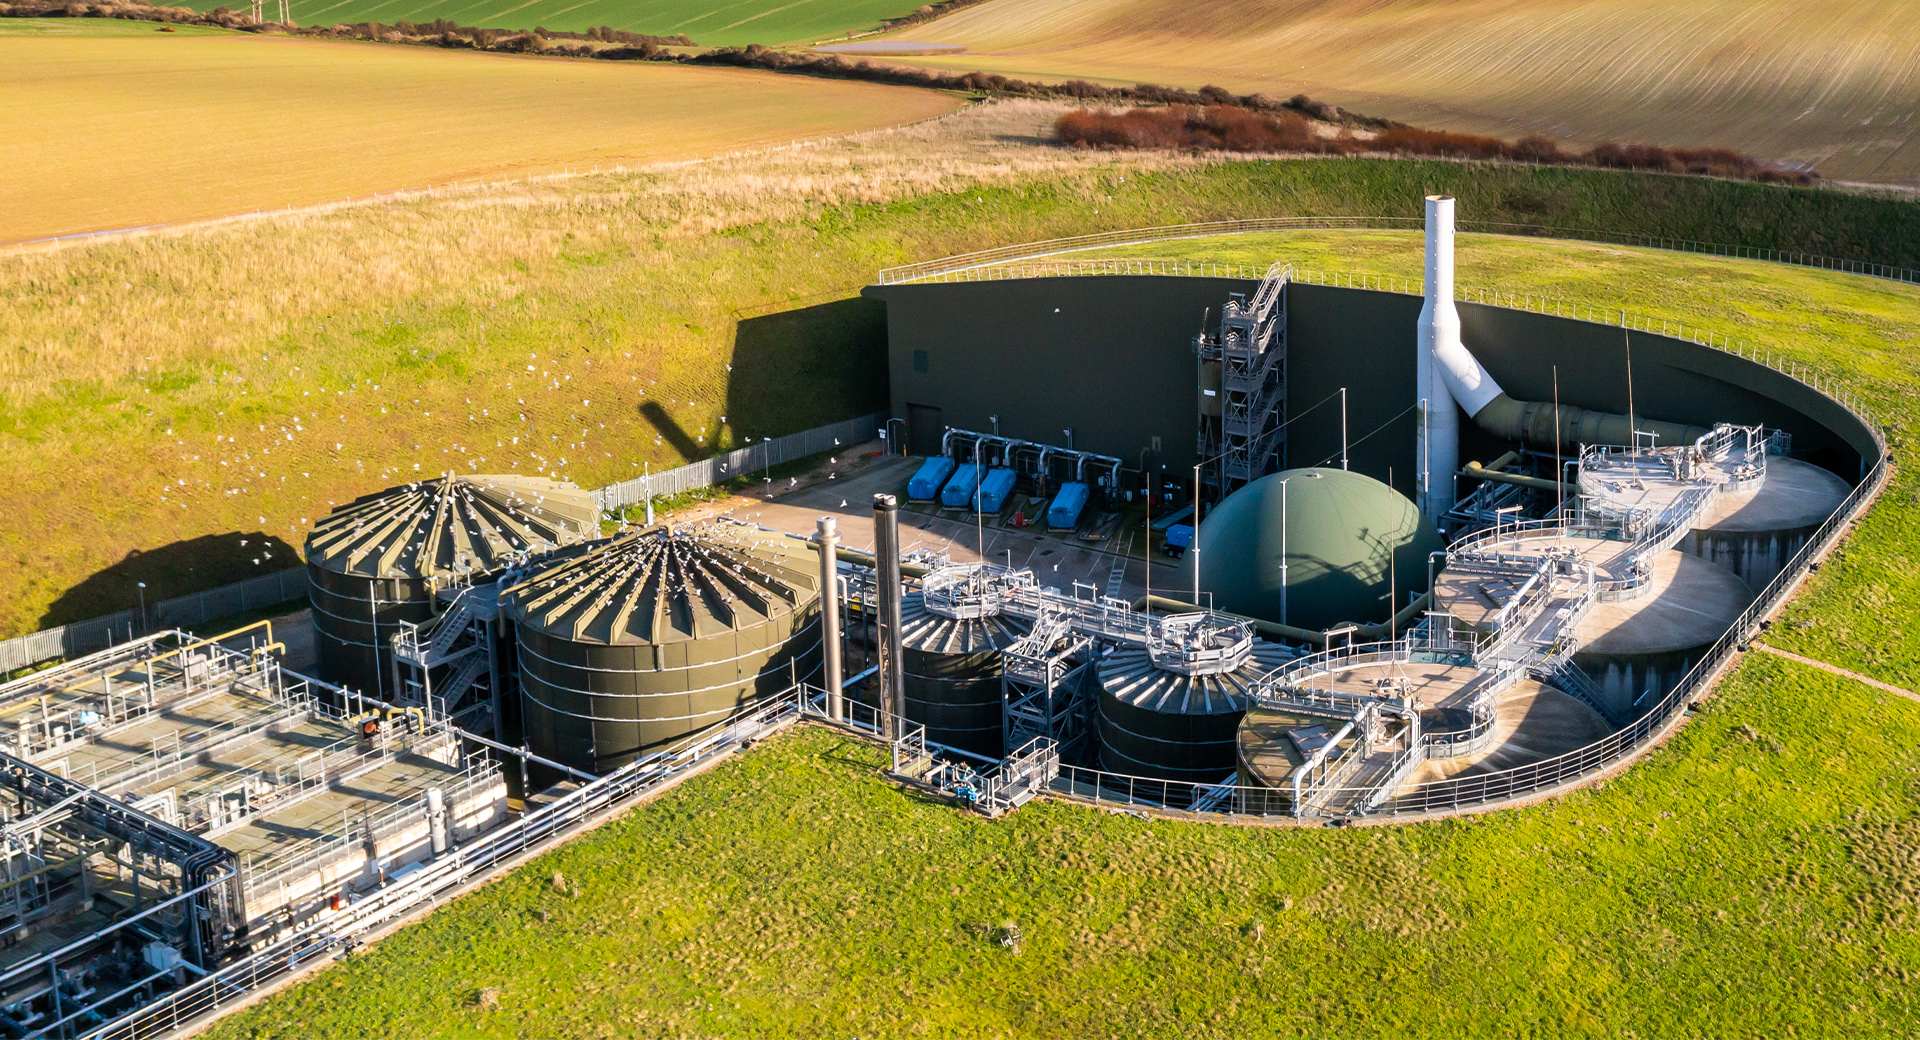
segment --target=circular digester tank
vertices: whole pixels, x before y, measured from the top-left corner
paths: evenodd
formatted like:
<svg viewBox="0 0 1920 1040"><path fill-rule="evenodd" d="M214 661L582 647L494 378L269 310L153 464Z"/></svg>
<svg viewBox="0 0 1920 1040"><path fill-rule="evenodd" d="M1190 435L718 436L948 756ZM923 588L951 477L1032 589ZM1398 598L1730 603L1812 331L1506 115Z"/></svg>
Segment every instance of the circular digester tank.
<svg viewBox="0 0 1920 1040"><path fill-rule="evenodd" d="M690 528L634 530L531 560L503 585L501 613L513 623L518 643L522 715L527 743L535 753L588 772L603 774L650 752L724 721L761 698L787 690L794 681L816 681L820 655L818 561L805 541L731 523Z"/></svg>
<svg viewBox="0 0 1920 1040"><path fill-rule="evenodd" d="M1176 615L1159 621L1206 618L1185 632L1166 630L1161 644L1117 649L1099 661L1094 725L1103 769L1112 773L1191 783L1219 783L1235 769L1236 732L1249 705L1248 690L1260 679L1293 657L1285 648L1253 638L1247 625L1214 615ZM1229 642L1235 649L1222 656L1183 654L1182 645L1189 650L1229 650Z"/></svg>
<svg viewBox="0 0 1920 1040"><path fill-rule="evenodd" d="M1428 555L1444 547L1440 536L1411 501L1378 480L1347 470L1312 467L1268 475L1233 492L1202 522L1197 539L1201 588L1212 593L1211 607L1315 631L1347 622L1372 623L1386 620L1406 593L1424 591L1428 576Z"/></svg>
<svg viewBox="0 0 1920 1040"><path fill-rule="evenodd" d="M959 605L936 590L931 603L926 592L907 593L901 602L901 660L905 715L911 722L926 726L926 740L996 759L1005 754L1002 685L1003 651L1026 634L1028 626L1021 619L1003 614L994 604L961 595ZM938 585L940 574L928 576Z"/></svg>
<svg viewBox="0 0 1920 1040"><path fill-rule="evenodd" d="M493 576L524 556L579 543L598 534L599 508L588 493L570 484L516 475L446 476L393 487L338 507L317 524L305 543L320 678L367 694L392 693L391 639L401 622L423 623L437 614L436 591L454 584Z"/></svg>
<svg viewBox="0 0 1920 1040"><path fill-rule="evenodd" d="M1842 504L1852 489L1838 476L1810 463L1782 456L1767 458L1764 482L1755 490L1721 494L1678 546L1682 550L1728 568L1755 590L1761 589L1784 569L1788 560Z"/></svg>

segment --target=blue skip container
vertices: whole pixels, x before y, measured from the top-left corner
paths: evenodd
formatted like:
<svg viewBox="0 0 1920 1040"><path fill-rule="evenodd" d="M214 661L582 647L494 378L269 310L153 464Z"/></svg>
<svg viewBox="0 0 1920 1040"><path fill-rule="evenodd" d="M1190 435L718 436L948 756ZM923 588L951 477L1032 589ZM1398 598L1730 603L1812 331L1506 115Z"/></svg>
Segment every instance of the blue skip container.
<svg viewBox="0 0 1920 1040"><path fill-rule="evenodd" d="M976 465L969 463L958 466L942 491L940 497L943 506L951 509L972 508L972 497L979 480L979 470Z"/></svg>
<svg viewBox="0 0 1920 1040"><path fill-rule="evenodd" d="M1015 470L1008 468L996 468L989 470L978 491L978 510L985 514L999 514L1005 506L1008 497L1014 490L1017 478Z"/></svg>
<svg viewBox="0 0 1920 1040"><path fill-rule="evenodd" d="M928 459L909 482L908 495L911 501L933 501L939 494L941 489L953 472L957 464L954 459L942 456Z"/></svg>
<svg viewBox="0 0 1920 1040"><path fill-rule="evenodd" d="M1081 482L1068 482L1061 486L1048 512L1048 527L1053 530L1070 530L1076 527L1079 518L1089 499L1090 486Z"/></svg>

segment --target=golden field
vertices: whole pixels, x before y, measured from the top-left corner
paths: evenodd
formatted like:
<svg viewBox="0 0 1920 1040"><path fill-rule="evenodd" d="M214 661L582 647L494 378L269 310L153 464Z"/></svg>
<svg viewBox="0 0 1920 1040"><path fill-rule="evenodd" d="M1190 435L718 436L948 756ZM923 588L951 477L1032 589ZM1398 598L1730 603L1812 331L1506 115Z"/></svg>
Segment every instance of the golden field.
<svg viewBox="0 0 1920 1040"><path fill-rule="evenodd" d="M1920 186L1920 2L1913 0L1359 0L1198 0L1177 4L1148 0L995 0L898 33L901 38L966 45L966 54L892 61L1047 79L1082 77L1120 83L1216 84L1243 92L1304 93L1360 111L1421 125L1514 138L1540 132L1576 145L1609 140L1677 146L1724 146L1842 180Z"/></svg>
<svg viewBox="0 0 1920 1040"><path fill-rule="evenodd" d="M921 119L956 108L955 99L928 91L728 70L490 54L236 34L127 32L129 24L90 20L85 33L31 32L32 25L0 23L0 238L2 242L181 221L327 201L425 185L688 158Z"/></svg>

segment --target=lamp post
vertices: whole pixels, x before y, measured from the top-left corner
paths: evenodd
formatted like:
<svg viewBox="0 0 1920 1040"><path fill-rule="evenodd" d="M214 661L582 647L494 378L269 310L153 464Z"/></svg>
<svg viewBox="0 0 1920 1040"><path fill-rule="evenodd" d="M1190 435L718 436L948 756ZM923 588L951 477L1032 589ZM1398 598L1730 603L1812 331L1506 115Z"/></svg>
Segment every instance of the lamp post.
<svg viewBox="0 0 1920 1040"><path fill-rule="evenodd" d="M1194 464L1193 525L1193 533L1189 542L1188 552L1193 558L1192 570L1194 587L1193 604L1197 609L1200 604L1200 569L1198 535L1198 529L1201 518L1201 472L1204 467L1222 459L1233 452L1233 447L1213 457Z"/></svg>
<svg viewBox="0 0 1920 1040"><path fill-rule="evenodd" d="M1152 474L1145 465L1145 457L1153 448L1147 447L1140 451L1140 462L1145 483L1145 540L1143 554L1143 565L1145 588L1145 594L1148 600L1145 613L1151 614L1151 573L1152 535L1151 506L1153 494L1153 479Z"/></svg>
<svg viewBox="0 0 1920 1040"><path fill-rule="evenodd" d="M147 633L148 629L148 624L146 610L144 602L144 591L147 586L145 582L138 582L137 584L140 606L140 628L143 635Z"/></svg>
<svg viewBox="0 0 1920 1040"><path fill-rule="evenodd" d="M1289 601L1288 542L1290 527L1290 517L1288 509L1288 483L1303 474L1296 474L1279 481L1282 495L1282 523L1281 527L1282 541L1281 571L1282 575L1281 604L1281 625L1290 624L1288 608ZM1322 475L1317 471L1310 470L1304 475L1316 479L1322 479Z"/></svg>

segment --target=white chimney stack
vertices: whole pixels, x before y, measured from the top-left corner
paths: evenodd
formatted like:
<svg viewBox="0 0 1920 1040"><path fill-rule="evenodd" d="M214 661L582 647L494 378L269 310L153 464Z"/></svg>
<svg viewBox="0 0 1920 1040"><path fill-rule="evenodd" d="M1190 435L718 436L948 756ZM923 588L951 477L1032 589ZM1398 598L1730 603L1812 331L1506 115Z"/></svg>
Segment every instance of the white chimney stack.
<svg viewBox="0 0 1920 1040"><path fill-rule="evenodd" d="M1423 514L1436 523L1454 505L1453 476L1458 468L1458 412L1446 378L1445 359L1464 356L1460 319L1454 303L1454 198L1436 195L1426 197L1425 300L1417 324L1417 394L1424 400L1416 435L1417 502Z"/></svg>

